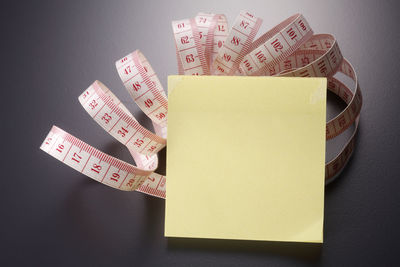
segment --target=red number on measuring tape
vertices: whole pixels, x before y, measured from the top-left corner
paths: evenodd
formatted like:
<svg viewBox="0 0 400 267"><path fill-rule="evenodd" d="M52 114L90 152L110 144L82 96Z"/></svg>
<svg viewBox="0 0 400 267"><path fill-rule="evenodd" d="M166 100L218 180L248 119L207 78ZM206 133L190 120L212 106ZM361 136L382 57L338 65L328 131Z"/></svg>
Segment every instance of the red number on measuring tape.
<svg viewBox="0 0 400 267"><path fill-rule="evenodd" d="M224 25L218 25L218 31L225 32L225 30Z"/></svg>
<svg viewBox="0 0 400 267"><path fill-rule="evenodd" d="M97 100L92 100L90 104L89 105L93 111L94 108L95 110L95 107L99 104L95 101Z"/></svg>
<svg viewBox="0 0 400 267"><path fill-rule="evenodd" d="M244 29L248 29L247 28L249 24L249 22L242 20L240 24L240 26L244 28Z"/></svg>
<svg viewBox="0 0 400 267"><path fill-rule="evenodd" d="M123 127L121 127L121 130L118 130L118 134L119 134L123 137L125 137L126 133L128 133L128 131Z"/></svg>
<svg viewBox="0 0 400 267"><path fill-rule="evenodd" d="M125 74L131 73L131 67L129 66L127 67L126 67L124 71L125 71Z"/></svg>
<svg viewBox="0 0 400 267"><path fill-rule="evenodd" d="M81 96L85 99L89 94L89 91L87 91Z"/></svg>
<svg viewBox="0 0 400 267"><path fill-rule="evenodd" d="M276 71L274 66L270 67L269 70L270 76L272 76L276 74Z"/></svg>
<svg viewBox="0 0 400 267"><path fill-rule="evenodd" d="M188 36L185 36L181 37L181 43L184 44L188 44L189 42L188 38L189 40Z"/></svg>
<svg viewBox="0 0 400 267"><path fill-rule="evenodd" d="M60 144L59 144L57 149L56 150L61 153L64 148L64 145Z"/></svg>
<svg viewBox="0 0 400 267"><path fill-rule="evenodd" d="M147 99L144 103L145 103L146 107L150 108L153 104L152 100L151 99Z"/></svg>
<svg viewBox="0 0 400 267"><path fill-rule="evenodd" d="M326 66L324 62L325 61L319 61L321 62L317 62L319 63L317 64L321 73L326 74L327 70Z"/></svg>
<svg viewBox="0 0 400 267"><path fill-rule="evenodd" d="M132 187L135 180L134 179L130 179L128 183L127 182L127 186Z"/></svg>
<svg viewBox="0 0 400 267"><path fill-rule="evenodd" d="M135 144L138 148L139 147L145 142L143 140L139 139L138 139L134 142L134 146Z"/></svg>
<svg viewBox="0 0 400 267"><path fill-rule="evenodd" d="M331 48L331 41L330 43L327 39L325 42L325 44L327 48ZM333 52L333 51L332 50L332 52Z"/></svg>
<svg viewBox="0 0 400 267"><path fill-rule="evenodd" d="M194 58L193 54L190 54L186 56L186 62L189 63L194 62L195 59Z"/></svg>
<svg viewBox="0 0 400 267"><path fill-rule="evenodd" d="M73 160L78 163L79 163L82 158L80 155L75 152L72 158L72 160Z"/></svg>
<svg viewBox="0 0 400 267"><path fill-rule="evenodd" d="M261 50L259 51L255 54L257 57L257 59L261 62L259 63L263 63L266 59L266 56L263 54Z"/></svg>
<svg viewBox="0 0 400 267"><path fill-rule="evenodd" d="M289 28L287 31L287 32L289 36L289 38L290 36L292 40L296 38L297 36L295 32L292 28Z"/></svg>
<svg viewBox="0 0 400 267"><path fill-rule="evenodd" d="M93 163L93 168L91 168L91 170L99 174L99 173L102 168L100 165L94 164Z"/></svg>
<svg viewBox="0 0 400 267"><path fill-rule="evenodd" d="M301 20L299 20L298 23L302 30L304 31L308 30L307 29L303 21Z"/></svg>
<svg viewBox="0 0 400 267"><path fill-rule="evenodd" d="M273 45L273 49L274 48L276 52L278 52L283 49L283 48L282 44L277 40L279 39L275 39L272 43L271 41L271 45Z"/></svg>
<svg viewBox="0 0 400 267"><path fill-rule="evenodd" d="M178 29L185 27L184 23L181 23L177 25Z"/></svg>
<svg viewBox="0 0 400 267"><path fill-rule="evenodd" d="M303 77L310 77L310 74L309 74L307 69L305 70L301 72L300 71L300 76Z"/></svg>
<svg viewBox="0 0 400 267"><path fill-rule="evenodd" d="M305 57L301 58L302 64L302 66L305 66L309 64L310 62L308 57L304 56Z"/></svg>
<svg viewBox="0 0 400 267"><path fill-rule="evenodd" d="M333 63L336 64L337 60L336 55L333 50L329 55L330 55L330 58Z"/></svg>
<svg viewBox="0 0 400 267"><path fill-rule="evenodd" d="M236 36L234 36L231 41L231 43L235 45L236 46L238 46L240 42L240 38L239 38Z"/></svg>
<svg viewBox="0 0 400 267"><path fill-rule="evenodd" d="M249 72L252 68L252 67L249 61L246 59L243 63Z"/></svg>
<svg viewBox="0 0 400 267"><path fill-rule="evenodd" d="M231 56L226 54L225 53L223 57L225 61L229 62L231 58Z"/></svg>
<svg viewBox="0 0 400 267"><path fill-rule="evenodd" d="M250 17L253 18L254 18L254 15L251 14L247 12L245 14Z"/></svg>
<svg viewBox="0 0 400 267"><path fill-rule="evenodd" d="M132 84L133 88L133 90L137 92L140 88L141 90L141 86L139 81L136 81L136 82Z"/></svg>
<svg viewBox="0 0 400 267"><path fill-rule="evenodd" d="M152 145L154 146L151 146L148 150L149 152L153 152L155 150L156 146Z"/></svg>
<svg viewBox="0 0 400 267"><path fill-rule="evenodd" d="M164 113L160 113L156 115L157 118L161 120L161 119L165 118L165 114Z"/></svg>
<svg viewBox="0 0 400 267"><path fill-rule="evenodd" d="M106 124L110 123L108 122L113 118L107 113L106 112L102 118L102 120L104 120Z"/></svg>
<svg viewBox="0 0 400 267"><path fill-rule="evenodd" d="M288 59L284 61L284 69L287 70L292 69L292 61L289 59Z"/></svg>
<svg viewBox="0 0 400 267"><path fill-rule="evenodd" d="M112 180L118 182L118 180L120 177L121 176L117 173L113 173L112 175L113 176L109 178Z"/></svg>

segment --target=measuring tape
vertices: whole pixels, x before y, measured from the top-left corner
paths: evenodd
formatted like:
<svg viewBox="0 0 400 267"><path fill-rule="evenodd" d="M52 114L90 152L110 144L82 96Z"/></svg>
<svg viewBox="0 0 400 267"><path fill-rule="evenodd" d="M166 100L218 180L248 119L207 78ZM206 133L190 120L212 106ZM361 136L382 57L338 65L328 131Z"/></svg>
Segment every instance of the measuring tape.
<svg viewBox="0 0 400 267"><path fill-rule="evenodd" d="M327 77L329 90L340 97L346 104L346 108L326 123L326 140L333 139L354 124L354 131L339 153L330 161L326 163L325 172L326 184L335 179L345 167L354 150L356 133L358 128L360 112L362 104L362 96L354 68L343 56L335 38L329 34L314 34L306 19L300 14L293 15L253 41L260 28L262 20L249 12L243 11L238 16L229 32L226 16L219 14L198 13L195 18L173 21L172 26L175 42L178 71L180 75L252 75L298 77ZM167 142L167 125L168 101L164 90L155 72L141 51L137 50L116 62L116 68L122 82L134 101L151 120L154 127L154 133L142 126L114 94L101 81L96 81L79 96L79 101L88 114L108 133L128 148L136 164L132 165L104 153L57 127L53 126L40 148L47 153L90 178L117 189L128 191L134 190L162 198L166 197L166 177L155 172L158 165L157 153L165 147ZM351 88L334 76L337 72L353 81L355 85Z"/></svg>

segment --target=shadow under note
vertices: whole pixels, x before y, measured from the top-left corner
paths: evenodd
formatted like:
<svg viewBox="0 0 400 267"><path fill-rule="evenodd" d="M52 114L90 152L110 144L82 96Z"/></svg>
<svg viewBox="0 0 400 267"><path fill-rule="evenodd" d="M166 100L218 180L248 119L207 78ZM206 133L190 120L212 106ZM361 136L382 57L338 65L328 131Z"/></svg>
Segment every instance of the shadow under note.
<svg viewBox="0 0 400 267"><path fill-rule="evenodd" d="M226 252L258 254L274 254L279 256L290 257L306 261L314 262L318 260L321 254L322 244L316 243L283 242L271 241L261 241L239 240L209 239L182 238L168 237L168 249L179 251L198 250L214 252Z"/></svg>

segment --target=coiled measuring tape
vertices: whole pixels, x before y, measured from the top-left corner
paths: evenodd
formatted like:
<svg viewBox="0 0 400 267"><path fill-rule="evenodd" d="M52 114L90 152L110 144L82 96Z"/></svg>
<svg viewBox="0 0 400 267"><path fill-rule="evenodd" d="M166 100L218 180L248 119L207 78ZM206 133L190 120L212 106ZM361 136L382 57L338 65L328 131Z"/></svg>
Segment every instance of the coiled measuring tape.
<svg viewBox="0 0 400 267"><path fill-rule="evenodd" d="M254 41L263 20L243 10L238 16L229 32L226 16L218 14L199 13L195 18L172 21L172 27L174 36L179 75L256 75L302 77L327 77L329 90L337 95L347 104L346 108L326 124L326 140L333 139L354 124L354 131L340 152L326 164L325 176L327 184L338 176L347 163L354 149L356 135L362 103L362 96L354 68L342 55L336 40L331 34L314 34L306 19L300 14L291 16ZM143 127L128 110L103 83L96 81L79 96L80 103L90 116L108 133L128 148L137 166L127 163L102 152L57 127L53 126L40 148L47 153L71 167L97 181L117 189L128 191L134 190L162 198L166 197L165 177L155 172L158 165L157 153L167 145L167 125L168 103L166 94L155 72L143 54L137 50L116 62L116 69L125 87L135 102L152 121L155 133ZM354 87L350 89L347 85L334 76L338 72L354 81Z"/></svg>

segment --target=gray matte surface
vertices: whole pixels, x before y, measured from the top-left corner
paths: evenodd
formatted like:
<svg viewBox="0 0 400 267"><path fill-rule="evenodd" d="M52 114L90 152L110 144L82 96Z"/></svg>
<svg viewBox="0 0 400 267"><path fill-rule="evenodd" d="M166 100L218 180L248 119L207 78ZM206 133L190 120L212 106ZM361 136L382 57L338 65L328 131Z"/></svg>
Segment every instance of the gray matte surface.
<svg viewBox="0 0 400 267"><path fill-rule="evenodd" d="M0 265L5 266L69 266L76 265L111 266L284 266L313 265L336 266L372 266L395 265L398 261L400 230L399 194L400 190L399 143L400 126L398 102L400 98L399 85L399 7L392 1L246 1L242 3L230 1L146 1L25 1L1 1L2 88L1 93L2 135L3 145L1 161L0 198L1 216L0 225ZM316 33L333 33L337 38L343 53L357 69L364 96L360 131L354 156L341 177L326 188L324 245L317 245L205 240L168 240L163 236L164 201L136 193L121 192L94 182L42 152L39 146L53 123L96 147L124 160L131 161L128 151L100 128L83 110L77 100L82 91L96 79L101 80L114 91L146 126L150 123L130 100L115 70L114 61L135 49L141 49L148 58L166 88L167 74L177 74L175 50L170 22L174 19L192 17L199 11L227 14L230 25L241 9L248 9L264 19L261 32L265 31L296 12L304 13ZM330 144L332 149L338 148L337 144Z"/></svg>

